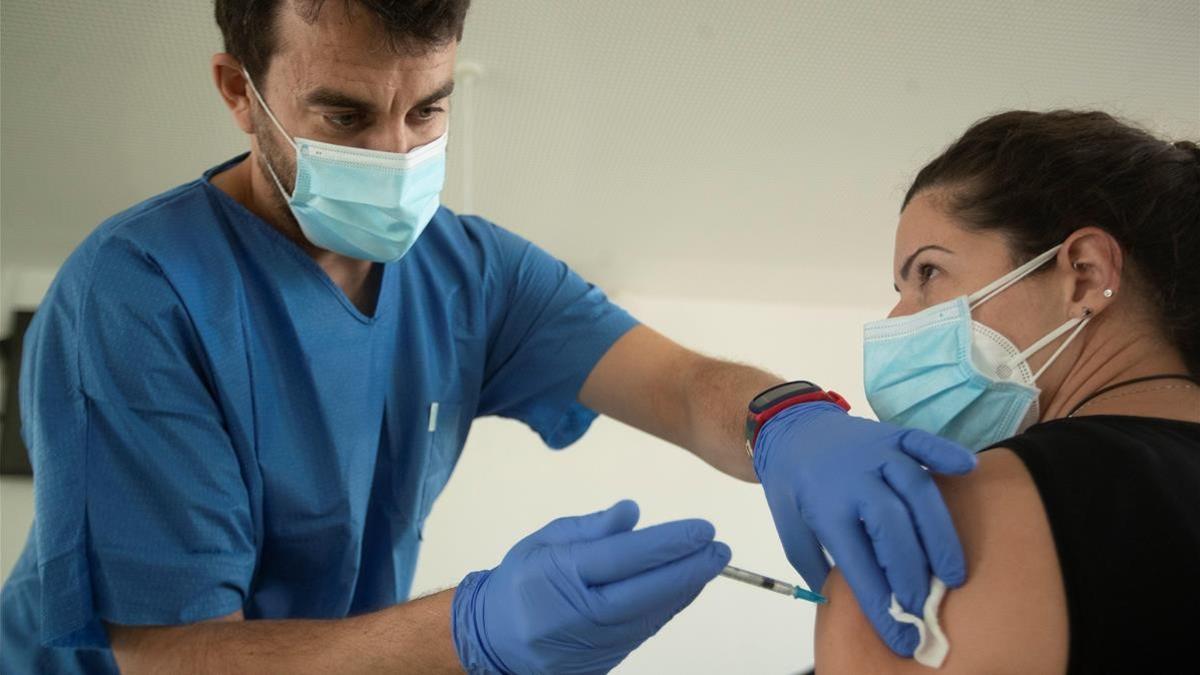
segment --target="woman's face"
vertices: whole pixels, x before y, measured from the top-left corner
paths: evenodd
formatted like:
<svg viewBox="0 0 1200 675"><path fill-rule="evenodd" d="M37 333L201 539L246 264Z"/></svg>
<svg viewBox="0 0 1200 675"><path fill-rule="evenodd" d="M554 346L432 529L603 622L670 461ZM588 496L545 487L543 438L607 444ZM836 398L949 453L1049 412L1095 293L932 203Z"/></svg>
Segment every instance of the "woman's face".
<svg viewBox="0 0 1200 675"><path fill-rule="evenodd" d="M969 229L942 208L946 193L933 189L919 193L911 200L901 215L896 235L893 270L895 287L901 297L888 317L909 315L934 305L977 291L1017 267L1004 236L996 231L978 231ZM1023 349L1062 324L1068 317L1066 307L1061 306L1060 295L1051 289L1058 271L1054 260L1043 268L1044 272L1026 277L972 312L973 318L998 331ZM1051 350L1044 350L1030 359L1030 365L1035 371L1048 357Z"/></svg>

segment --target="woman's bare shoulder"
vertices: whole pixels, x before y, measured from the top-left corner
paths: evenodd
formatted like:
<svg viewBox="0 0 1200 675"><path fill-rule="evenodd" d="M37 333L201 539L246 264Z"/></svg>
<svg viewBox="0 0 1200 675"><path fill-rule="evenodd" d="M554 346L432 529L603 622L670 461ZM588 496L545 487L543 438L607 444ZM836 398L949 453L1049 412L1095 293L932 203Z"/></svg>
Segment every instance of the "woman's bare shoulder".
<svg viewBox="0 0 1200 675"><path fill-rule="evenodd" d="M950 642L950 653L939 673L1064 673L1067 665L1068 623L1063 581L1048 520L1034 482L1020 459L1006 448L981 453L978 468L968 476L937 479L965 550L969 579L962 588L951 591L942 604L941 624ZM819 609L816 633L817 672L827 675L834 673L930 673L930 669L908 659L897 658L875 634L836 567L823 590L831 602Z"/></svg>

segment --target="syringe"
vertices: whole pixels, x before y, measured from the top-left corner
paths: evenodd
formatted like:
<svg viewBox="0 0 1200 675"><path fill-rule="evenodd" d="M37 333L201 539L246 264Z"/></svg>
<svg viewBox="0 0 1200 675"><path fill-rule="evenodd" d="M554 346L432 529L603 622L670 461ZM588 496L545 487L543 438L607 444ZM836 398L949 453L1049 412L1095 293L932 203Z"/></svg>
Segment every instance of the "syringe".
<svg viewBox="0 0 1200 675"><path fill-rule="evenodd" d="M768 577L733 566L726 566L721 572L722 576L766 589L798 599L805 600L819 604L826 604L829 600L818 593Z"/></svg>

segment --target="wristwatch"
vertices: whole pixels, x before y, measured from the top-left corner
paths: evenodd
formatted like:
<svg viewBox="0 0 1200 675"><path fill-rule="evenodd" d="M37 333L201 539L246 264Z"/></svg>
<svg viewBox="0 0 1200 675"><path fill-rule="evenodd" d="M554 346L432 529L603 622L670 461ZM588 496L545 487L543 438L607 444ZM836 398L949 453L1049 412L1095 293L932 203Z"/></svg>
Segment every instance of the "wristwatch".
<svg viewBox="0 0 1200 675"><path fill-rule="evenodd" d="M827 391L812 382L800 380L776 385L757 395L749 404L745 426L745 437L747 453L753 458L753 450L759 431L773 417L789 407L806 402L823 401L834 403L846 411L850 411L850 405L842 396L833 391Z"/></svg>

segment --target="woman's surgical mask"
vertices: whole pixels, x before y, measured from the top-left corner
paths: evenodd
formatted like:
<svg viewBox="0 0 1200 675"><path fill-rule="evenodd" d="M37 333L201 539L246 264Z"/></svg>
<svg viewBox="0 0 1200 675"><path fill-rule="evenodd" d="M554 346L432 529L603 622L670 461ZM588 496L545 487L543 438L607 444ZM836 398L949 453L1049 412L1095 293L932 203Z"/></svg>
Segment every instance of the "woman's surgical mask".
<svg viewBox="0 0 1200 675"><path fill-rule="evenodd" d="M1053 259L1061 245L1038 256L975 293L932 306L916 314L871 322L864 327L864 374L867 399L880 420L941 435L977 451L1023 431L1039 419L1037 381L1090 321L1089 311L1079 318L1072 318L1022 351L997 331L971 318L971 312ZM1074 331L1036 373L1031 372L1027 360L1067 332Z"/></svg>
<svg viewBox="0 0 1200 675"><path fill-rule="evenodd" d="M392 153L337 145L291 136L276 118L249 77L245 74L252 92L270 119L296 151L296 176L294 188L290 196L268 161L267 168L307 239L316 246L353 258L381 262L397 261L409 251L437 211L444 182L446 134L407 153Z"/></svg>

